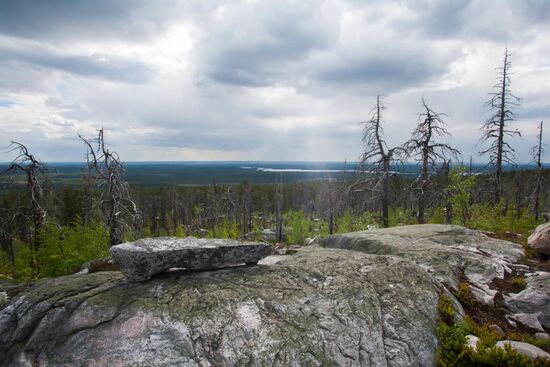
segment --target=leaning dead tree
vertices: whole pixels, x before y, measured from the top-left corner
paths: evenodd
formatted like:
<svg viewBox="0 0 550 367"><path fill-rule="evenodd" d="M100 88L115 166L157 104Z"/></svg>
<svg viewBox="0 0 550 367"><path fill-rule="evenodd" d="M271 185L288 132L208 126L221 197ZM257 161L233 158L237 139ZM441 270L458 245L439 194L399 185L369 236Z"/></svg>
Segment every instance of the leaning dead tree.
<svg viewBox="0 0 550 367"><path fill-rule="evenodd" d="M40 232L44 225L46 216L46 211L43 207L44 190L42 183L44 182L47 169L46 165L32 154L31 154L26 146L18 142L12 141L10 145L13 151L17 151L18 155L8 166L3 174L17 173L19 172L25 175L26 184L26 188L29 198L28 207L16 208L16 213L9 214L13 218L22 216L30 219L32 224L30 230L31 237L29 243L34 251L38 250L42 242Z"/></svg>
<svg viewBox="0 0 550 367"><path fill-rule="evenodd" d="M391 162L398 160L399 156L404 150L400 147L388 148L384 136L382 124L383 123L382 112L386 109L379 95L377 97L376 104L370 112L370 119L359 123L363 126L362 140L363 144L363 152L359 158L359 170L367 175L364 178L378 198L381 209L381 223L383 227L389 227L389 190L391 171Z"/></svg>
<svg viewBox="0 0 550 367"><path fill-rule="evenodd" d="M502 66L495 69L498 73L498 80L494 87L496 91L490 94L491 98L484 104L495 112L486 120L481 129L482 136L480 141L483 143L487 142L491 145L486 149L480 152L480 155L489 155L489 164L494 168L494 201L499 203L502 193L502 171L504 163L511 164L515 163L514 149L505 140L506 136L510 136L521 135L518 130L512 130L508 128L509 123L516 119L513 108L519 106L519 98L513 95L510 91L510 73L511 63L509 59L510 55L506 48Z"/></svg>
<svg viewBox="0 0 550 367"><path fill-rule="evenodd" d="M539 131L537 144L531 148L533 160L536 164L535 183L535 188L533 194L533 204L532 209L536 219L538 222L540 215L540 196L543 191L542 168L543 170L542 161L542 155L544 151L542 139L543 135L543 123L541 120L539 127Z"/></svg>
<svg viewBox="0 0 550 367"><path fill-rule="evenodd" d="M418 223L423 224L425 215L425 208L428 206L429 194L431 186L431 178L440 164L447 161L448 158L457 158L461 153L442 140L447 140L450 136L443 119L447 114L434 112L427 104L423 97L422 104L424 111L419 114L419 122L412 134L411 138L405 145L405 149L410 156L414 156L416 160L421 162L421 170L419 175L413 184L414 191L418 201Z"/></svg>
<svg viewBox="0 0 550 367"><path fill-rule="evenodd" d="M125 231L130 225L127 219L134 220L138 213L137 207L131 198L128 183L122 179L123 169L123 165L117 153L106 148L104 138L104 129L99 129L97 138L92 140L86 139L79 135L80 139L84 142L87 147L87 160L93 179L101 194L100 196L99 205L109 231L109 247L114 246L123 242L123 236Z"/></svg>

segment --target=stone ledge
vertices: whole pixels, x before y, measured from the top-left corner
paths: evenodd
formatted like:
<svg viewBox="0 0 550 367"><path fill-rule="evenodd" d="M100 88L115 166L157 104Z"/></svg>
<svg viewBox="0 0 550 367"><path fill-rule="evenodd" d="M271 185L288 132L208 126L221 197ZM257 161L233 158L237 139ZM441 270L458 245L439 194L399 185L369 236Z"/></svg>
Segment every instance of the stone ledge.
<svg viewBox="0 0 550 367"><path fill-rule="evenodd" d="M119 265L120 269L127 279L132 282L147 281L154 275L164 272L171 268L184 268L192 270L205 270L245 264L250 265L256 264L260 260L271 254L271 247L266 244L223 239L210 239L190 237L183 238L169 237L147 238L114 246L110 250L114 261Z"/></svg>

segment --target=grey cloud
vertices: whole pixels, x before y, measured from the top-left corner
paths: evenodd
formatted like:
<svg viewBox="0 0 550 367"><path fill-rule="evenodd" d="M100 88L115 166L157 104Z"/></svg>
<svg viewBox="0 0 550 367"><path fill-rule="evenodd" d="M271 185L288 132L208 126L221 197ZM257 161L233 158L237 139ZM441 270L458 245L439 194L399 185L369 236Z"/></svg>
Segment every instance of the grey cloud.
<svg viewBox="0 0 550 367"><path fill-rule="evenodd" d="M454 116L448 126L453 130L456 146L475 155L478 127L490 112L481 108L493 83L475 61L494 56L506 41L510 43L518 73L541 92L537 95L525 95L517 124L530 123L528 119L549 119L545 79L522 71L546 63L547 50L541 40L548 34L548 2L535 0L365 1L358 0L229 2L118 0L76 1L0 0L0 135L30 143L44 160L78 159L85 152L75 133L92 134L96 126L105 126L109 141L124 159L155 159L156 152L169 160L171 154L197 154L190 158L203 159L200 151L225 151L243 159L356 159L361 148L360 129L356 122L364 119L377 93L385 94L388 107L386 133L391 146L404 142L414 127L422 95L426 97L434 109ZM103 49L107 51L119 46L147 54L151 67L137 59L116 58L111 54L84 55L82 48ZM159 47L183 38L190 43L165 53ZM492 77L494 61L485 70ZM185 24L185 27L169 28L173 24ZM150 40L156 49L147 49Z"/></svg>
<svg viewBox="0 0 550 367"><path fill-rule="evenodd" d="M425 0L423 1L409 1L407 4L411 10L419 14L417 22L427 37L432 37L437 38L442 37L455 36L462 31L465 23L465 17L470 16L468 10L472 0L451 0L439 1Z"/></svg>
<svg viewBox="0 0 550 367"><path fill-rule="evenodd" d="M255 5L239 5L237 9L230 8L228 17L220 20L212 20L212 26L202 44L201 58L204 62L204 72L210 78L219 83L257 87L275 84L287 78L293 78L289 74L293 68L293 64L300 63L310 52L327 48L336 41L339 29L338 18L317 4L311 3L288 4L287 2L277 2L275 3L259 3Z"/></svg>
<svg viewBox="0 0 550 367"><path fill-rule="evenodd" d="M435 65L419 58L409 57L388 55L387 59L383 57L378 57L362 60L355 60L341 63L340 65L330 66L325 69L318 72L317 76L321 81L332 84L341 85L365 85L378 88L380 93L388 93L400 89L406 88L412 85L418 85L428 80L435 75L439 75L447 70L444 64Z"/></svg>
<svg viewBox="0 0 550 367"><path fill-rule="evenodd" d="M91 55L71 55L55 53L51 51L41 48L34 48L33 50L8 48L0 48L0 63L28 64L35 67L54 69L78 75L90 77L98 77L110 80L138 83L144 82L150 79L152 73L148 66L138 61L130 59L97 54Z"/></svg>
<svg viewBox="0 0 550 367"><path fill-rule="evenodd" d="M546 118L550 116L550 104L546 103L536 104L524 105L520 106L519 117L522 119L542 119Z"/></svg>
<svg viewBox="0 0 550 367"><path fill-rule="evenodd" d="M114 38L119 39L123 38L137 41L154 34L170 19L179 13L175 10L176 1L170 0L151 1L143 0L103 0L85 1L63 0L1 0L0 5L0 33L8 34L16 37L38 39L70 39L77 37L96 39Z"/></svg>

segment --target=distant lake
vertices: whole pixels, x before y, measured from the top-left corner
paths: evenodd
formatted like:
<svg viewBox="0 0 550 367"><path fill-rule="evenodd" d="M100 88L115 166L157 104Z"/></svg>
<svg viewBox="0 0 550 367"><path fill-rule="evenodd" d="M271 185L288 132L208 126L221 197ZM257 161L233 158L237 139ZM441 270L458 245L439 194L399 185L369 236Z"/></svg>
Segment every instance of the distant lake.
<svg viewBox="0 0 550 367"><path fill-rule="evenodd" d="M235 184L244 181L252 183L276 183L282 178L283 182L309 181L323 179L341 179L347 175L354 175L357 163L351 162L287 162L259 161L223 161L219 162L191 161L183 162L126 162L124 166L126 171L125 178L131 185L143 186L201 185L215 183ZM47 163L53 184L78 184L81 179L84 165L80 163ZM419 173L419 166L415 164L404 164L391 168L398 174L413 177ZM478 164L473 164L471 173L482 173L487 171L487 166ZM506 166L506 170L521 169L533 169L535 165L522 164L515 166ZM0 165L0 169L5 170L6 163ZM17 177L18 183L24 177ZM547 169L550 165L545 165ZM468 171L469 166L465 166Z"/></svg>

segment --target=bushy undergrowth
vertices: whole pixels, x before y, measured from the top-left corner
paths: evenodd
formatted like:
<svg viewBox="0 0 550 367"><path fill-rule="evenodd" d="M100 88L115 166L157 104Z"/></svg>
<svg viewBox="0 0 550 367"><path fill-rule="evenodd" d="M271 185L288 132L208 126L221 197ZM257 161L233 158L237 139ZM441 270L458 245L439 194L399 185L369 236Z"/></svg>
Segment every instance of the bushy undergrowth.
<svg viewBox="0 0 550 367"><path fill-rule="evenodd" d="M533 367L548 366L547 362L540 360L532 360L521 354L515 351L508 346L503 349L495 347L495 343L502 337L500 335L484 326L480 326L467 317L462 320L458 319L452 303L449 297L441 295L438 305L438 309L440 321L437 327L436 332L439 341L439 345L436 357L436 365L443 367ZM466 336L470 334L480 338L475 350L468 347L466 343Z"/></svg>
<svg viewBox="0 0 550 367"><path fill-rule="evenodd" d="M210 238L218 238L239 239L239 230L236 222L231 220L224 219L224 220L215 225L209 233L208 236Z"/></svg>
<svg viewBox="0 0 550 367"><path fill-rule="evenodd" d="M288 225L288 229L286 235L287 242L291 244L295 244L302 245L307 237L310 237L312 234L313 226L313 222L310 218L305 215L303 211L291 211L287 213L286 218L285 218Z"/></svg>
<svg viewBox="0 0 550 367"><path fill-rule="evenodd" d="M82 264L90 260L108 255L108 233L101 224L85 225L78 221L70 226L58 226L52 223L46 223L40 234L42 244L36 252L28 245L16 240L14 246L15 264L12 268L6 252L0 251L0 274L6 277L25 280L36 278L58 276L77 272Z"/></svg>

